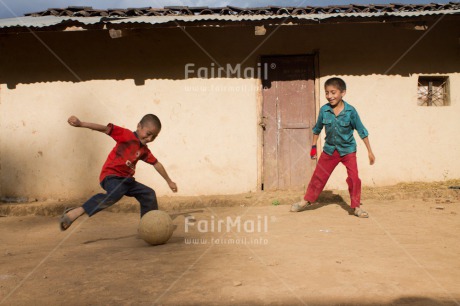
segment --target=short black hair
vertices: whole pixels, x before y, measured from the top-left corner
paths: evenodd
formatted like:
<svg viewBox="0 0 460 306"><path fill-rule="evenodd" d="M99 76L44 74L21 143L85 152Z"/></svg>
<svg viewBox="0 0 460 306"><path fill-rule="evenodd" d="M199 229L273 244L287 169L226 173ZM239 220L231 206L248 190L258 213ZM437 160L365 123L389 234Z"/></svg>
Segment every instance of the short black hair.
<svg viewBox="0 0 460 306"><path fill-rule="evenodd" d="M142 127L145 123L150 122L156 127L160 130L161 130L161 122L157 116L153 114L148 114L144 116L143 117L140 122L140 123Z"/></svg>
<svg viewBox="0 0 460 306"><path fill-rule="evenodd" d="M333 86L337 88L341 91L345 91L346 89L346 84L343 79L335 77L327 80L324 85L325 87L328 86Z"/></svg>

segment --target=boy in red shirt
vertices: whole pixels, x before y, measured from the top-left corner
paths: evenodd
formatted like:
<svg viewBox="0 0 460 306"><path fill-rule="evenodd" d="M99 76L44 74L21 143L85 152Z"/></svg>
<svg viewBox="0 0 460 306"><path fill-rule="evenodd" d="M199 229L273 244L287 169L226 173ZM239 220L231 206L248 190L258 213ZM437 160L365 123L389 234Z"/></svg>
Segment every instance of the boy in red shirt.
<svg viewBox="0 0 460 306"><path fill-rule="evenodd" d="M73 116L69 117L68 122L71 126L78 127L82 127L105 133L112 137L117 143L110 153L102 169L100 176L100 185L108 193L95 195L86 202L81 207L67 209L61 217L60 222L60 227L62 231L67 230L76 219L85 213L90 216L116 203L124 196L135 197L139 202L141 206L141 217L149 211L158 209L156 195L154 190L136 181L133 176L135 172L135 168L137 161L141 160L152 165L156 170L166 181L173 192L177 192L177 186L169 177L163 166L153 155L148 148L146 144L153 141L157 136L161 129L161 123L158 117L152 114L149 114L144 116L138 124L135 132L123 128L109 123L107 126L80 121L77 117Z"/></svg>

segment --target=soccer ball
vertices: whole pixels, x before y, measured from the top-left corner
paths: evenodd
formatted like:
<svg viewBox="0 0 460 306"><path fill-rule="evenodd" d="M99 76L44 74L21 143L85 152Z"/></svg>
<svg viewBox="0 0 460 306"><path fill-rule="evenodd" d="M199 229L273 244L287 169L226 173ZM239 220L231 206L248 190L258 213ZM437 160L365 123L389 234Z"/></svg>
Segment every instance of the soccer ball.
<svg viewBox="0 0 460 306"><path fill-rule="evenodd" d="M155 245L164 244L169 240L172 235L174 228L172 220L168 213L158 210L152 210L143 215L140 221L138 229L139 236L145 241L150 244Z"/></svg>

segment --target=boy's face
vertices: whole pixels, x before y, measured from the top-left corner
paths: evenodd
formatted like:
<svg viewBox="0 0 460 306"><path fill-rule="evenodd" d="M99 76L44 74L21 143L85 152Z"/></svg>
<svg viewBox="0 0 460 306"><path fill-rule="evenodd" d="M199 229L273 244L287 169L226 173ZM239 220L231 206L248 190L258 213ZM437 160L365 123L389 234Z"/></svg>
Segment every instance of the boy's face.
<svg viewBox="0 0 460 306"><path fill-rule="evenodd" d="M346 90L342 91L335 86L329 85L327 86L325 86L325 92L327 101L328 100L332 107L334 107L338 105L342 100L346 93Z"/></svg>
<svg viewBox="0 0 460 306"><path fill-rule="evenodd" d="M139 123L136 131L140 141L143 145L153 141L158 135L160 131L154 124L150 122L147 122L142 125Z"/></svg>

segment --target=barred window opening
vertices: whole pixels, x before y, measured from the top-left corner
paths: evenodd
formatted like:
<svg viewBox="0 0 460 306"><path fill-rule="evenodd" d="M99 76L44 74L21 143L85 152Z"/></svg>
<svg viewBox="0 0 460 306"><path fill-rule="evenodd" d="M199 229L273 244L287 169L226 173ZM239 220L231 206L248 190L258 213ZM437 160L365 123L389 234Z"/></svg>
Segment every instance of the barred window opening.
<svg viewBox="0 0 460 306"><path fill-rule="evenodd" d="M442 77L420 76L418 80L418 106L446 106L450 105L449 96L449 81L448 77Z"/></svg>

